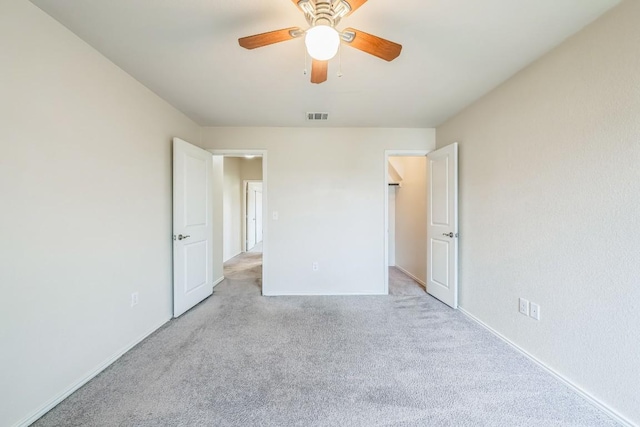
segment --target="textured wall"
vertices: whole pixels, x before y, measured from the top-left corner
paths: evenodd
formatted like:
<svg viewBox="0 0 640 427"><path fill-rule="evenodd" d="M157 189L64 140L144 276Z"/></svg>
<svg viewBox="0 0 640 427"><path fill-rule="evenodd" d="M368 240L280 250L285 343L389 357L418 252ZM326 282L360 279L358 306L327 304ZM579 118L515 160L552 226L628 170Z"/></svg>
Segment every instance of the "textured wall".
<svg viewBox="0 0 640 427"><path fill-rule="evenodd" d="M640 55L640 1L626 1L436 130L438 146L460 141L460 303L462 307L583 389L636 423L640 423L640 309ZM517 313L518 296L541 304L541 319L538 323Z"/></svg>
<svg viewBox="0 0 640 427"><path fill-rule="evenodd" d="M172 316L171 140L174 135L198 143L200 132L198 126L133 79L31 3L23 0L0 1L0 151L0 204L0 288L3 304L0 316L0 425L9 426L34 414ZM130 305L131 292L139 292L139 305L132 309Z"/></svg>

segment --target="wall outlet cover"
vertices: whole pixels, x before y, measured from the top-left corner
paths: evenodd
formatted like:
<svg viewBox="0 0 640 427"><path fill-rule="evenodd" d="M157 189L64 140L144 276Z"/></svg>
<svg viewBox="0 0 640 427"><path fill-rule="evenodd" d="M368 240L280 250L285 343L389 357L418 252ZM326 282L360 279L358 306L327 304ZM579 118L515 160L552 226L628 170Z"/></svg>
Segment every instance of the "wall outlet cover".
<svg viewBox="0 0 640 427"><path fill-rule="evenodd" d="M519 312L524 315L528 316L529 314L529 301L523 298L519 298Z"/></svg>
<svg viewBox="0 0 640 427"><path fill-rule="evenodd" d="M534 318L536 320L540 320L540 307L538 304L534 303L530 303L530 317Z"/></svg>

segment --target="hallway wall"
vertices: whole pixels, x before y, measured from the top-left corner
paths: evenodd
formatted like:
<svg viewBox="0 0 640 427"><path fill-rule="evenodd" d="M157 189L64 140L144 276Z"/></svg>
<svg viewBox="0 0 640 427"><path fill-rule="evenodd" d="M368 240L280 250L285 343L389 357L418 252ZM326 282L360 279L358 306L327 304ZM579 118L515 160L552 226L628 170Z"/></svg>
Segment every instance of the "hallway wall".
<svg viewBox="0 0 640 427"><path fill-rule="evenodd" d="M237 157L224 157L223 162L224 181L223 182L223 260L224 262L239 254L242 250L242 216L241 211L242 197L241 158Z"/></svg>

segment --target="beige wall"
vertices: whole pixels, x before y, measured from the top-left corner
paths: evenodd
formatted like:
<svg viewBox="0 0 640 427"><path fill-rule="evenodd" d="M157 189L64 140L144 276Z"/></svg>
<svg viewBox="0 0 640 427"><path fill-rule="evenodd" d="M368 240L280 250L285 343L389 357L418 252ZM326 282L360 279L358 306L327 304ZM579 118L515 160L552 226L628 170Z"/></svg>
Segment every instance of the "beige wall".
<svg viewBox="0 0 640 427"><path fill-rule="evenodd" d="M384 178L386 172L385 149L429 150L435 146L434 129L266 128L204 128L202 146L211 149L267 149L267 158L265 168L268 176L267 201L268 222L265 226L265 252L264 292L271 295L283 294L384 294L384 271L386 264L384 257ZM312 262L318 262L321 270L312 272ZM271 219L273 211L278 211L280 218L276 221Z"/></svg>
<svg viewBox="0 0 640 427"><path fill-rule="evenodd" d="M395 255L395 239L396 241L395 224L396 219L395 217L396 209L396 205L395 201L396 197L396 191L397 187L389 185L388 194L388 253L388 266L396 266Z"/></svg>
<svg viewBox="0 0 640 427"><path fill-rule="evenodd" d="M240 158L241 162L241 174L243 180L262 180L262 158L258 157L252 159Z"/></svg>
<svg viewBox="0 0 640 427"><path fill-rule="evenodd" d="M454 118L437 129L438 147L460 141L460 306L578 386L635 423L640 423L640 309L640 172L640 1L626 1ZM541 305L541 320L537 322L517 313L517 297L524 297Z"/></svg>
<svg viewBox="0 0 640 427"><path fill-rule="evenodd" d="M395 264L399 268L415 278L424 285L426 281L426 253L427 189L428 180L427 175L427 156L414 156L408 157L398 156L391 159L396 168L402 175L402 185L396 189L395 204Z"/></svg>
<svg viewBox="0 0 640 427"><path fill-rule="evenodd" d="M213 205L213 248L214 253L213 258L213 270L214 284L218 284L224 277L223 253L224 243L224 159L218 156L213 156L213 182L212 186L214 207Z"/></svg>
<svg viewBox="0 0 640 427"><path fill-rule="evenodd" d="M235 157L224 157L224 199L223 203L224 215L224 237L223 260L226 261L242 252L242 196L243 190L242 186L241 165L241 158Z"/></svg>
<svg viewBox="0 0 640 427"><path fill-rule="evenodd" d="M0 290L3 302L0 316L0 426L10 426L25 421L170 318L172 313L171 178L171 142L173 135L198 143L200 132L198 126L141 85L28 1L8 0L0 3L0 150L0 225ZM139 306L130 308L130 293L139 291Z"/></svg>

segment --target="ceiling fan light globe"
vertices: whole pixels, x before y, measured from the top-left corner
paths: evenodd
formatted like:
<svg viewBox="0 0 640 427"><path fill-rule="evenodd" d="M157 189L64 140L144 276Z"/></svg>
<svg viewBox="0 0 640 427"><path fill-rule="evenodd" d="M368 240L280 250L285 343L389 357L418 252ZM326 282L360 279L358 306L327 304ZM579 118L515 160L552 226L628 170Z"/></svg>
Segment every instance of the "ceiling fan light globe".
<svg viewBox="0 0 640 427"><path fill-rule="evenodd" d="M327 25L317 25L308 30L305 37L305 45L310 56L314 59L322 61L328 60L332 58L337 54L340 44L340 35L335 29Z"/></svg>

